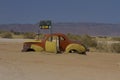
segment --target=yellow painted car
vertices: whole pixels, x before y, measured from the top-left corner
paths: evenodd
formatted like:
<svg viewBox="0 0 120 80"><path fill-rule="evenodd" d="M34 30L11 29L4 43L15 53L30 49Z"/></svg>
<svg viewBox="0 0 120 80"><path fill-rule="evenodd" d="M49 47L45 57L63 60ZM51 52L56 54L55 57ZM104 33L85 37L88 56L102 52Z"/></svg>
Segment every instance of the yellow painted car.
<svg viewBox="0 0 120 80"><path fill-rule="evenodd" d="M79 42L77 41L76 43L74 40L74 42L70 40L66 37L66 35L59 33L55 33L57 34L49 34L45 35L45 36L42 40L38 41L34 41L24 42L23 49L22 50L23 52L32 51L39 51L37 52L45 51L55 53L63 53L61 52L70 53L77 53L86 54L87 51L89 51L89 49Z"/></svg>

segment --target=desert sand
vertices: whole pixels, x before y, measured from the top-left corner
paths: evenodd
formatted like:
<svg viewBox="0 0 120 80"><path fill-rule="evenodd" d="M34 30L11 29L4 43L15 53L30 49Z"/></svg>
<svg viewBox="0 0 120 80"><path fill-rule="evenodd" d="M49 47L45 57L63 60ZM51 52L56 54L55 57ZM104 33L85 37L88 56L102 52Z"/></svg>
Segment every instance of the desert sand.
<svg viewBox="0 0 120 80"><path fill-rule="evenodd" d="M22 39L0 39L0 80L120 80L120 54L111 53L89 52L88 51L87 55L73 54L55 54L43 52L21 52L22 47L24 40Z"/></svg>

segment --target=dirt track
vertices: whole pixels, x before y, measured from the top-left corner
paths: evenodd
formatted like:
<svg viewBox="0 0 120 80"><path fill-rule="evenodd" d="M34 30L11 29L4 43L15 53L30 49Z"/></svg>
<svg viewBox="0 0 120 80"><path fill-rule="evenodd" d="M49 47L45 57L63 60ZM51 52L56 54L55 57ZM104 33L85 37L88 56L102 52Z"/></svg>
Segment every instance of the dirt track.
<svg viewBox="0 0 120 80"><path fill-rule="evenodd" d="M87 56L83 55L75 54L58 54L44 53L46 52L41 53L37 52L23 53L21 52L23 40L12 40L0 39L0 80L120 80L120 54L103 53L89 52Z"/></svg>

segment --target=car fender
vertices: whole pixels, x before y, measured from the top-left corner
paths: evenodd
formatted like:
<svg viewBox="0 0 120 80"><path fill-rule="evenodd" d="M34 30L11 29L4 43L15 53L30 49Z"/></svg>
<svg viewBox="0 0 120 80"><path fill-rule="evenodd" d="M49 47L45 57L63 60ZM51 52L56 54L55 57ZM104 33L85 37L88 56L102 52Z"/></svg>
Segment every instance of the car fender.
<svg viewBox="0 0 120 80"><path fill-rule="evenodd" d="M80 44L73 43L71 44L70 44L66 47L65 52L65 53L69 53L71 49L72 50L76 50L79 54L80 53L86 52L86 50L84 46Z"/></svg>
<svg viewBox="0 0 120 80"><path fill-rule="evenodd" d="M32 44L31 47L31 49L35 50L36 52L40 52L44 50L42 47L35 44Z"/></svg>

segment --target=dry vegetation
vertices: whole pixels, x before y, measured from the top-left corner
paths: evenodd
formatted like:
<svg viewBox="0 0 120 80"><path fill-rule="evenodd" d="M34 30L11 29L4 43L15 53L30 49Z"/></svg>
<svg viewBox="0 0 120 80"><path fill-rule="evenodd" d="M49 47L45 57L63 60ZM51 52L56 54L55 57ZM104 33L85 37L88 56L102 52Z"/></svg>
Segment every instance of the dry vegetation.
<svg viewBox="0 0 120 80"><path fill-rule="evenodd" d="M120 53L120 37L111 37L103 36L93 37L89 35L77 35L69 33L67 35L69 39L73 40L77 40L81 41L84 45L90 48L90 51L95 52L97 51L102 52L107 52L116 53ZM35 39L36 38L36 34L32 32L28 32L24 33L16 32L10 31L12 32L1 31L0 34L1 37L4 38L17 38L24 39L22 38L27 39ZM43 34L41 34L40 33L39 38L43 37Z"/></svg>

